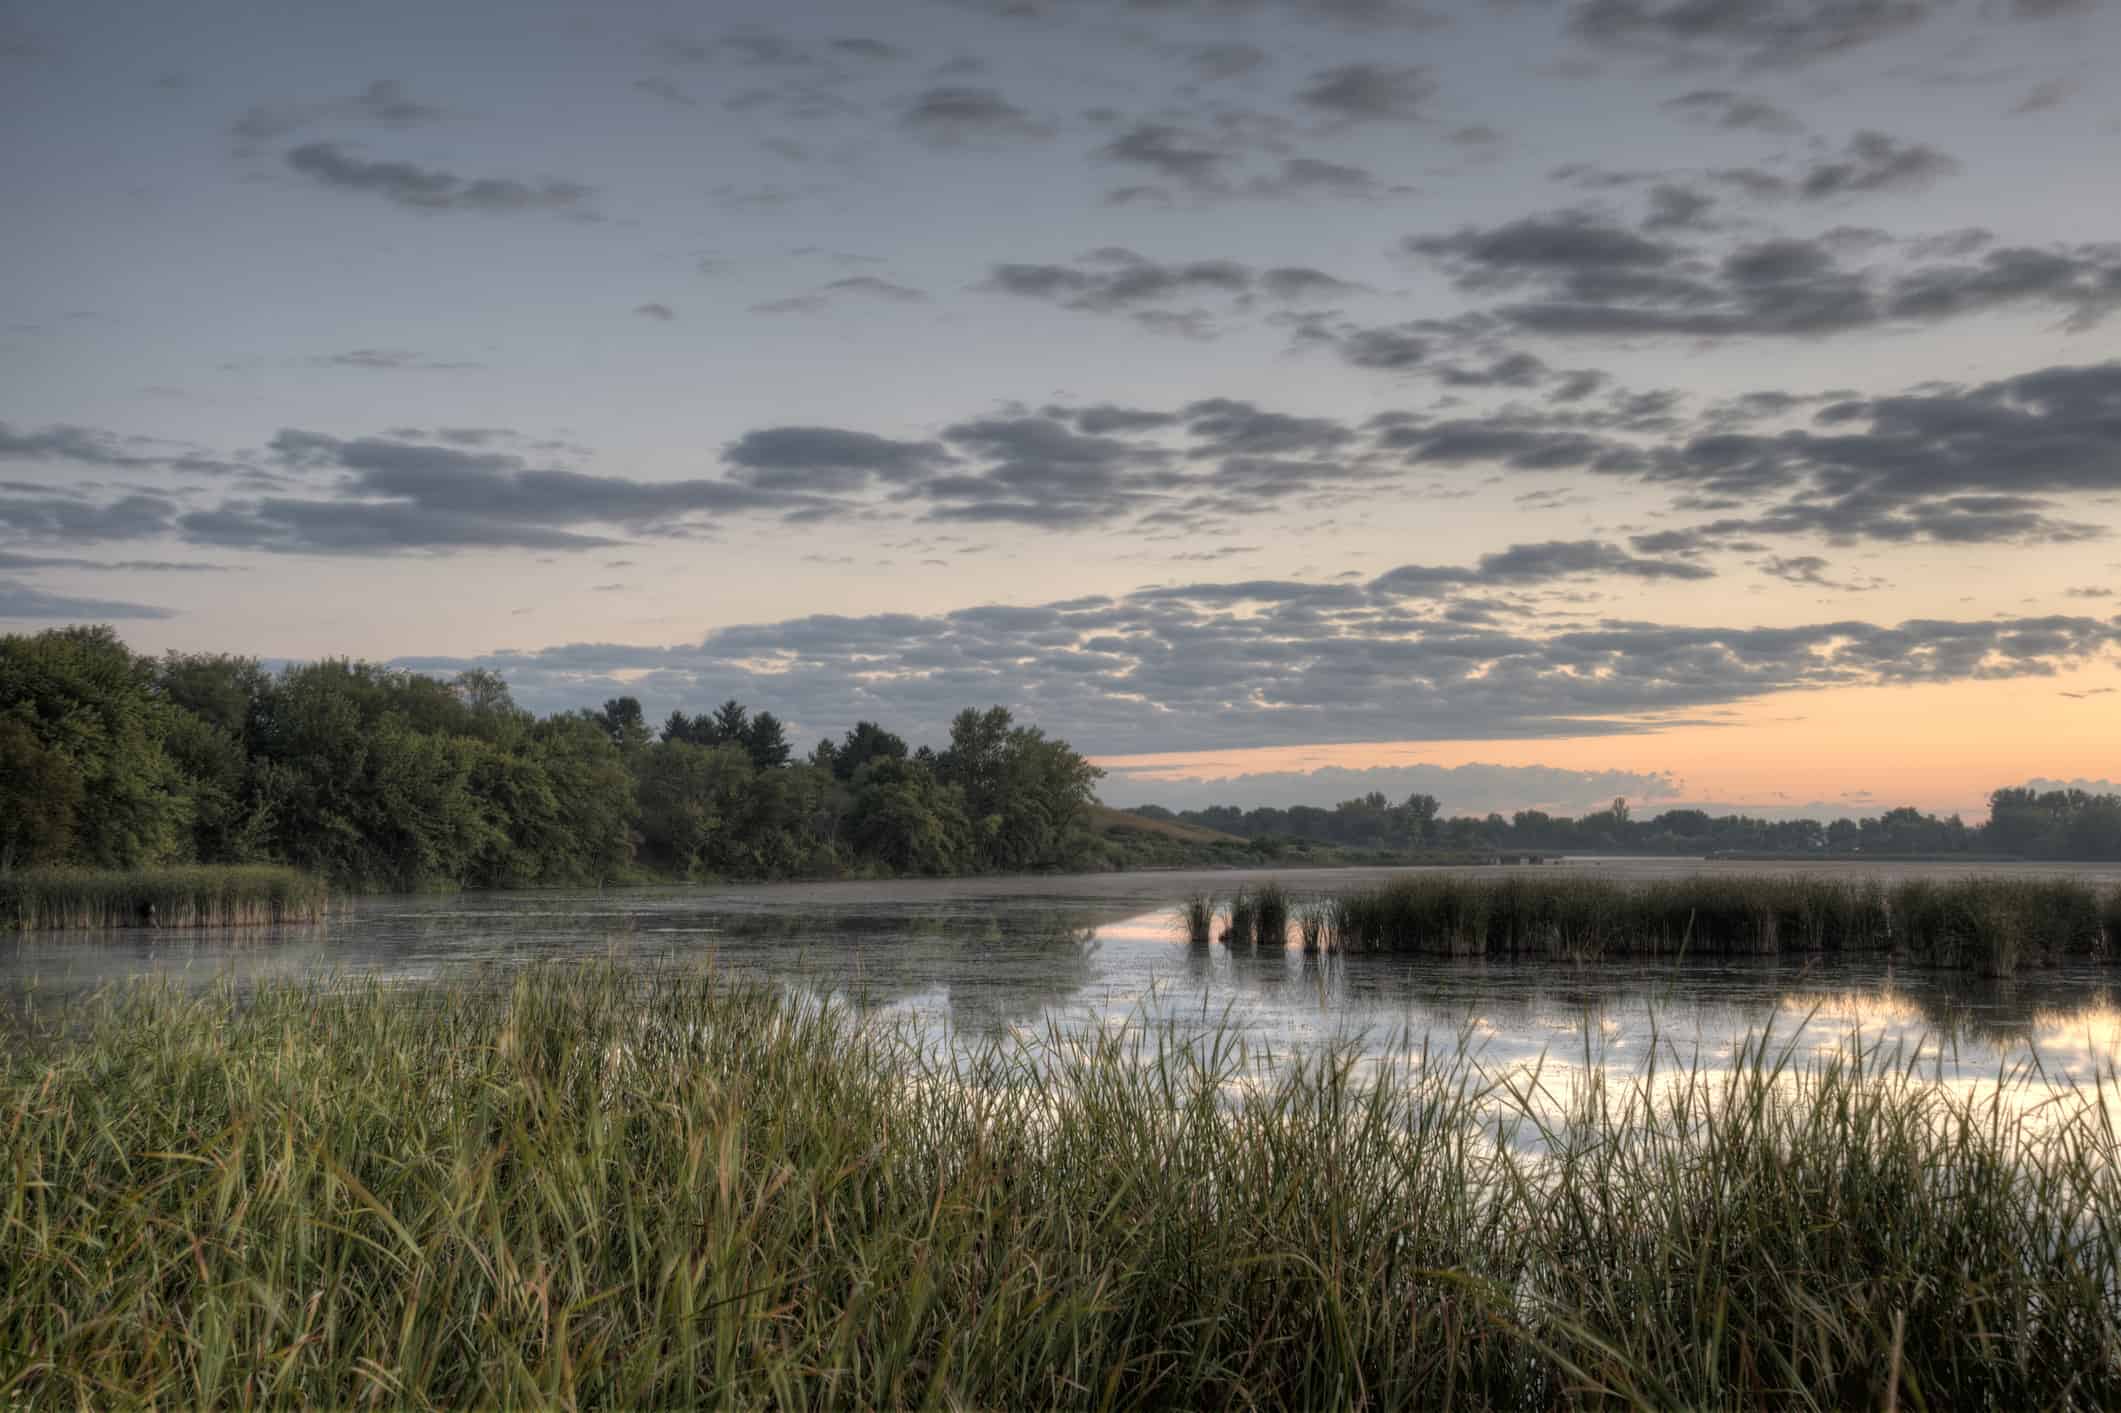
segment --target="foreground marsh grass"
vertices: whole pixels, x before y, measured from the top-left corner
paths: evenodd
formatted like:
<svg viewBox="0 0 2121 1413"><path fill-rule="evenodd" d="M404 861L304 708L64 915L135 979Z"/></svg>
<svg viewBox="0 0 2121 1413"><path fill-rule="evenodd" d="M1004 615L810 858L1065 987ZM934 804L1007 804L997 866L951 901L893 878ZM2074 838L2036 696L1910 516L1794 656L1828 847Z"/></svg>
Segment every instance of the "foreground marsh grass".
<svg viewBox="0 0 2121 1413"><path fill-rule="evenodd" d="M53 1029L0 1059L0 1122L11 1156L0 1241L0 1405L1192 1407L2098 1407L2121 1401L2121 1157L2099 1103L2020 1120L2003 1104L1961 1106L1874 1053L1798 1072L1761 1044L1726 1071L1582 1088L1559 1112L1447 1055L1415 1056L1372 1083L1348 1056L1323 1058L1262 1084L1230 1036L1181 1044L1136 1031L1010 1044L942 1061L910 1035L821 1004L694 975L647 981L604 967L531 971L509 987L335 993L271 987L242 1000L129 988L41 1021ZM1493 1139L1512 1113L1542 1158Z"/></svg>
<svg viewBox="0 0 2121 1413"><path fill-rule="evenodd" d="M23 930L261 926L319 921L333 905L329 887L321 880L289 867L270 865L199 866L123 871L52 869L0 875L0 928Z"/></svg>
<svg viewBox="0 0 2121 1413"><path fill-rule="evenodd" d="M2022 965L2112 955L2121 918L2121 891L2105 897L2092 885L2065 879L1978 878L1909 880L1888 886L1876 880L1809 876L1704 875L1636 884L1583 876L1409 877L1332 900L1330 942L1340 949L1359 952L1406 952L1455 957L1556 957L1574 959L1897 951L1918 961L2007 977Z"/></svg>

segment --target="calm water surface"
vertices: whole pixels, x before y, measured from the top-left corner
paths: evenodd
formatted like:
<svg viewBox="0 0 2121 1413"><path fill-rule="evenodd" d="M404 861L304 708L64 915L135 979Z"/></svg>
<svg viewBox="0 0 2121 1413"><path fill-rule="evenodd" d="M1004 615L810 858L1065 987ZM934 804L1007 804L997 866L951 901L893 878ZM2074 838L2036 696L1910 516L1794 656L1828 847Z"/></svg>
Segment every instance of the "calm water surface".
<svg viewBox="0 0 2121 1413"><path fill-rule="evenodd" d="M1221 1024L1284 1056L1340 1043L1379 1058L1423 1045L1472 1046L1482 1067L1639 1071L1652 1054L1713 1065L1765 1029L1810 1053L1862 1039L1918 1056L1933 1081L1972 1092L2011 1070L2019 1104L2095 1080L2121 1062L2120 968L2081 964L1998 982L1878 961L1816 964L1793 958L1652 965L1494 964L1188 948L1172 922L1175 901L1203 887L1221 894L1274 877L1300 898L1375 883L1393 870L1186 873L369 898L327 925L267 931L38 935L0 942L0 1001L13 1016L132 977L154 976L185 985L292 980L408 984L468 978L495 981L531 961L609 957L644 967L700 965L853 997L961 1040L1142 1022L1188 1032ZM1544 866L1638 879L1696 872L1791 873L1793 865L1615 858ZM1887 877L2035 871L2027 866L1886 865ZM2121 865L2048 870L2121 885Z"/></svg>

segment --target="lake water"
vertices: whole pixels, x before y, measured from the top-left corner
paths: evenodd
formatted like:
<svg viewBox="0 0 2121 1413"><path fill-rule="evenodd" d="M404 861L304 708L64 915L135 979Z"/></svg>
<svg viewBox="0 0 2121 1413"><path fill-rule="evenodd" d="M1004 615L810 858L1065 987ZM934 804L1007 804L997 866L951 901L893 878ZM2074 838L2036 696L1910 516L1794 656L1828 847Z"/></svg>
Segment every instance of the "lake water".
<svg viewBox="0 0 2121 1413"><path fill-rule="evenodd" d="M1472 1047L1483 1069L1639 1070L1651 1054L1714 1066L1764 1029L1814 1053L1860 1038L1918 1056L1936 1082L1973 1092L2005 1070L2020 1071L2013 1106L2109 1075L2121 1060L2120 968L2082 963L1998 982L1875 960L1808 964L1802 957L1641 965L1436 961L1187 947L1174 926L1173 907L1186 894L1279 880L1297 899L1377 883L1393 869L1178 873L368 898L326 925L275 930L50 934L0 941L0 1001L11 1016L133 976L156 976L188 985L315 979L406 984L472 977L496 980L530 961L607 956L646 968L710 963L726 971L854 997L957 1041L1144 1022L1186 1032L1223 1025L1282 1055L1352 1044L1374 1059L1427 1044ZM1696 872L1790 874L1796 865L1590 858L1542 866L1637 880ZM2025 866L1886 865L1869 871L1890 877L2042 871ZM2109 886L2121 884L2121 865L2050 868ZM1843 875L1863 865L1816 865Z"/></svg>

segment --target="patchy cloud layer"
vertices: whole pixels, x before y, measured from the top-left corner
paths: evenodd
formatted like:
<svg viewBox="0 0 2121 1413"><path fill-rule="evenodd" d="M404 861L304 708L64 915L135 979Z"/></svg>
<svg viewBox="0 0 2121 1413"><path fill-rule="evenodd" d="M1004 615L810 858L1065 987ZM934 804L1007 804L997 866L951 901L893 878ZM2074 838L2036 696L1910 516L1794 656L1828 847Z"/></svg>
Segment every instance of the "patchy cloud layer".
<svg viewBox="0 0 2121 1413"><path fill-rule="evenodd" d="M1772 692L1842 686L2043 676L2096 660L2113 661L2121 647L2121 620L2069 615L1980 621L1820 622L1773 628L1696 627L1617 621L1562 632L1462 626L1386 576L1371 588L1287 582L1200 583L1028 607L987 606L941 615L820 616L717 630L693 646L666 649L590 644L467 660L410 660L417 667L487 666L505 672L521 697L547 705L585 705L627 690L654 704L730 695L767 705L811 733L841 729L860 717L906 723L930 738L966 703L1003 702L1092 752L1116 754L1291 743L1626 734L1714 716L1714 709Z"/></svg>

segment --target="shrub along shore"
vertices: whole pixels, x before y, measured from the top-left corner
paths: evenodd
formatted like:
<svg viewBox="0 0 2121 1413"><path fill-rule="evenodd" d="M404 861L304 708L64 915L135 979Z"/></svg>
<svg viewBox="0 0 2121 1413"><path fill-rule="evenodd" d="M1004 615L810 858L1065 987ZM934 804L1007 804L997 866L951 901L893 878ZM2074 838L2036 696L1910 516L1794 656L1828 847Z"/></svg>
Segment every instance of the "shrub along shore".
<svg viewBox="0 0 2121 1413"><path fill-rule="evenodd" d="M1140 1031L1009 1041L954 1059L832 1005L715 980L588 967L418 992L267 987L242 999L137 986L60 1008L0 1058L0 1122L13 1157L0 1234L0 1406L1135 1407L2111 1407L2121 1403L2121 1147L2093 1097L2022 1120L1998 1097L1956 1098L1876 1051L1800 1068L1763 1040L1726 1068L1586 1084L1548 1104L1452 1055L1404 1055L1381 1073L1338 1054L1268 1076L1229 1034L1186 1043Z"/></svg>
<svg viewBox="0 0 2121 1413"><path fill-rule="evenodd" d="M2121 892L2069 879L1988 877L1883 881L1815 876L1704 875L1639 884L1576 875L1440 875L1404 877L1361 892L1312 899L1294 912L1304 950L1474 958L1555 958L1577 961L1758 955L1891 953L1919 962L2007 977L2023 966L2052 965L2068 959L2110 960L2121 945ZM1232 945L1286 946L1291 905L1277 884L1255 890L1241 890L1223 905L1220 940ZM1196 944L1208 943L1219 904L1208 895L1194 895L1179 906L1179 928Z"/></svg>
<svg viewBox="0 0 2121 1413"><path fill-rule="evenodd" d="M334 897L324 881L287 866L250 865L102 871L62 869L0 874L0 929L30 930L271 926L321 921L334 906Z"/></svg>

